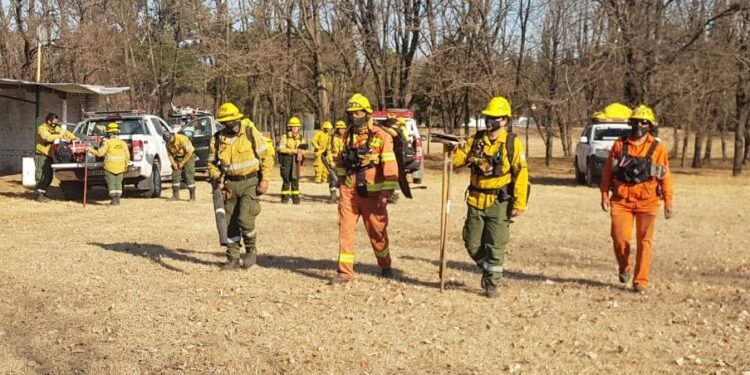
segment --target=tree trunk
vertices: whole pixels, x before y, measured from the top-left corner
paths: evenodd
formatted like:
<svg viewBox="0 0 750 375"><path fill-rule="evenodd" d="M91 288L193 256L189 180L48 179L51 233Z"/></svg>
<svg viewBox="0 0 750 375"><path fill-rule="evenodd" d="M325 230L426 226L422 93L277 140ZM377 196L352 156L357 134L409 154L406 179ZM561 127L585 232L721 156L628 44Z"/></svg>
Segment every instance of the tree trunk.
<svg viewBox="0 0 750 375"><path fill-rule="evenodd" d="M694 168L702 168L702 158L701 160L703 137L704 130L700 128L697 128L694 134L694 149L691 167Z"/></svg>

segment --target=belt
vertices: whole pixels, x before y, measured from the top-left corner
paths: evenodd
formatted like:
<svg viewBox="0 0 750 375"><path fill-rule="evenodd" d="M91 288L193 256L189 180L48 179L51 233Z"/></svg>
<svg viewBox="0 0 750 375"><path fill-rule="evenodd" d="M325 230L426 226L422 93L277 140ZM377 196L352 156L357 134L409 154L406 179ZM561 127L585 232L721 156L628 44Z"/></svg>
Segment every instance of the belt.
<svg viewBox="0 0 750 375"><path fill-rule="evenodd" d="M225 176L225 180L234 181L234 182L239 181L243 181L248 180L252 178L257 178L258 176L257 172L255 172L245 175L235 176L229 175Z"/></svg>
<svg viewBox="0 0 750 375"><path fill-rule="evenodd" d="M473 192L477 192L489 195L498 195L503 192L506 190L504 188L498 189L488 189L480 188L470 185L469 184L468 190Z"/></svg>

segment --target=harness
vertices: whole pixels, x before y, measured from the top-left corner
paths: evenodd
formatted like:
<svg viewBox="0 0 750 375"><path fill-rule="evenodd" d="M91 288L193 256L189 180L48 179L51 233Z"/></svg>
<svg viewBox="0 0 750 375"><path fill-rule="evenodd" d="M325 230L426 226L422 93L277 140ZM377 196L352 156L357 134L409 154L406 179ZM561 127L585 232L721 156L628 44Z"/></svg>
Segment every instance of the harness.
<svg viewBox="0 0 750 375"><path fill-rule="evenodd" d="M645 157L636 157L629 154L627 145L625 143L626 137L621 138L624 144L623 151L617 161L617 163L612 165L612 170L617 180L623 183L630 184L637 184L645 182L652 178L663 179L665 171L664 166L657 165L653 164L652 157L659 142L656 139L650 146Z"/></svg>
<svg viewBox="0 0 750 375"><path fill-rule="evenodd" d="M348 134L348 139L345 148L344 166L349 173L354 172L356 175L356 190L358 195L362 197L368 197L366 180L364 174L367 169L373 168L376 165L371 161L367 164L363 166L360 156L369 154L371 150L371 143L374 138L372 130L368 128L368 138L364 146L356 146L354 139L355 133L353 131Z"/></svg>
<svg viewBox="0 0 750 375"><path fill-rule="evenodd" d="M482 164L486 163L487 167L472 165L472 172L484 177L499 177L504 175L502 172L502 160L503 156L501 150L492 155L485 154L483 150L485 145L483 139L487 131L481 130L475 134L475 143L469 156L479 159ZM495 195L500 201L512 201L514 197L515 185L517 175L513 168L513 164L515 153L514 147L517 134L508 132L504 148L510 165L511 182L503 187L498 189L485 189L474 186L470 184L467 189L467 192L476 192L488 195ZM527 193L527 200L530 193L530 184Z"/></svg>

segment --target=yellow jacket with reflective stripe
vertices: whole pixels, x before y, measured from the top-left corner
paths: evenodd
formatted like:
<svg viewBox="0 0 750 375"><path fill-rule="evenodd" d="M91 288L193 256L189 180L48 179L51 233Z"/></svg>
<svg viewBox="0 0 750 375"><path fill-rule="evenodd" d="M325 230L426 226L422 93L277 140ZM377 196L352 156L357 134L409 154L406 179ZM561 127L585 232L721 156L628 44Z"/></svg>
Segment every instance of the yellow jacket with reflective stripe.
<svg viewBox="0 0 750 375"><path fill-rule="evenodd" d="M51 157L52 157L52 146L55 140L60 139L72 140L77 137L72 132L65 130L59 125L53 128L45 122L37 127L36 144L35 150L37 154L45 155Z"/></svg>
<svg viewBox="0 0 750 375"><path fill-rule="evenodd" d="M501 129L499 136L493 141L489 140L488 132L484 132L483 140L484 144L483 151L485 155L494 155L498 152L502 152L502 176L482 176L472 171L470 181L471 186L482 189L501 189L511 182L512 177L510 172L512 168L517 177L513 194L515 198L513 208L525 211L526 207L528 182L528 168L523 145L519 138L515 137L514 154L510 159L505 155L507 151L505 144L508 134L507 129ZM467 204L478 209L484 209L493 205L496 199L496 195L473 191L469 191L467 198ZM468 139L465 145L456 152L453 159L453 164L456 168L469 165L469 158L476 140L474 135Z"/></svg>
<svg viewBox="0 0 750 375"><path fill-rule="evenodd" d="M330 134L325 132L322 130L318 130L314 135L311 143L314 149L316 156L322 155L325 151L329 149L330 139Z"/></svg>
<svg viewBox="0 0 750 375"><path fill-rule="evenodd" d="M173 141L167 143L167 148L170 160L173 164L177 164L175 159L180 159L180 161L188 161L194 154L194 148L190 139L186 136L182 134L175 134Z"/></svg>
<svg viewBox="0 0 750 375"><path fill-rule="evenodd" d="M272 139L263 135L262 134L263 139L266 143L267 147L267 151L272 160L275 156L276 153L274 143Z"/></svg>
<svg viewBox="0 0 750 375"><path fill-rule="evenodd" d="M336 135L334 135L330 144L329 151L331 159L334 160L343 152L344 146L344 140L343 136Z"/></svg>
<svg viewBox="0 0 750 375"><path fill-rule="evenodd" d="M271 155L268 151L268 147L260 132L254 128L246 125L242 125L237 135L227 136L223 131L217 135L219 138L218 161L221 167L221 171L213 162L216 154L215 146L216 140L212 139L210 145L208 169L210 178L218 178L223 174L231 176L244 176L256 172L261 171L263 175L263 180L268 180L273 167L273 159ZM253 152L253 141L247 137L248 130L255 140L256 149ZM260 160L255 156L256 152L260 158Z"/></svg>
<svg viewBox="0 0 750 375"><path fill-rule="evenodd" d="M110 138L105 140L100 148L98 149L89 148L89 151L94 155L98 157L104 157L104 170L114 174L119 174L126 171L130 158L130 154L126 142L118 138Z"/></svg>
<svg viewBox="0 0 750 375"><path fill-rule="evenodd" d="M277 150L279 154L294 155L297 153L297 148L301 145L307 143L300 133L298 136L292 136L290 132L288 132L282 136Z"/></svg>
<svg viewBox="0 0 750 375"><path fill-rule="evenodd" d="M393 141L391 136L379 126L370 125L352 136L352 144L349 144L350 140L348 132L344 135L344 147L341 153L336 160L336 172L340 182L348 187L353 188L356 186L357 171L348 171L345 166L346 150L350 148L358 148L368 144L368 139L370 135L374 138L369 142L370 148L370 153L366 156L375 162L374 166L363 171L367 190L370 196L376 196L382 191L392 191L398 188L399 171L395 155L393 149Z"/></svg>

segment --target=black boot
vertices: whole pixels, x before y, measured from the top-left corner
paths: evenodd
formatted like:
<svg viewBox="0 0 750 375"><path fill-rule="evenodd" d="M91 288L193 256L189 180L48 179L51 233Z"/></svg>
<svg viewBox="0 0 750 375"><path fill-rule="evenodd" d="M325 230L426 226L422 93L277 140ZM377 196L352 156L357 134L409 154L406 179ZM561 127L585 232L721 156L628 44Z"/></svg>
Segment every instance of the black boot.
<svg viewBox="0 0 750 375"><path fill-rule="evenodd" d="M111 198L110 206L116 206L118 204L117 201L117 196L113 194L113 195L110 196Z"/></svg>
<svg viewBox="0 0 750 375"><path fill-rule="evenodd" d="M239 259L229 259L225 264L220 267L221 271L234 270L238 269L241 267Z"/></svg>
<svg viewBox="0 0 750 375"><path fill-rule="evenodd" d="M174 188L172 189L173 195L170 201L179 201L180 199L180 193L179 188Z"/></svg>
<svg viewBox="0 0 750 375"><path fill-rule="evenodd" d="M293 194L292 199L293 204L298 205L300 204L300 197L298 195L294 195Z"/></svg>
<svg viewBox="0 0 750 375"><path fill-rule="evenodd" d="M194 202L196 199L195 192L196 188L194 187L190 188L189 187L190 201Z"/></svg>
<svg viewBox="0 0 750 375"><path fill-rule="evenodd" d="M337 190L335 188L330 190L330 203L336 203L338 200L337 194Z"/></svg>
<svg viewBox="0 0 750 375"><path fill-rule="evenodd" d="M283 204L285 204L289 202L290 198L288 195L282 195L281 202Z"/></svg>

